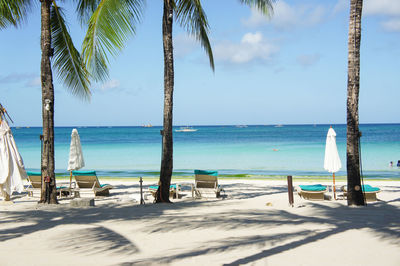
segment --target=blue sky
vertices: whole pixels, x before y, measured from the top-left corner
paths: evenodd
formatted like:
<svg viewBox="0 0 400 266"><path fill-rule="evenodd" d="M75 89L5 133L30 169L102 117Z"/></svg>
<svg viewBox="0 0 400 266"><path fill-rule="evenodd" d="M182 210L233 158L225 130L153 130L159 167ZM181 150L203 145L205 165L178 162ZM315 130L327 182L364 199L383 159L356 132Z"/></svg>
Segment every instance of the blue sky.
<svg viewBox="0 0 400 266"><path fill-rule="evenodd" d="M175 75L174 110L174 125L262 124L346 123L347 65L347 40L348 34L349 0L301 1L288 0L276 2L274 14L271 19L265 19L260 14L235 0L202 0L203 6L207 14L211 28L210 37L217 69L213 73L208 64L207 57L198 44L176 23L174 29ZM161 125L163 112L163 62L161 29L162 1L150 0L146 6L142 23L137 26L137 35L130 39L121 54L111 61L110 80L104 84L91 84L92 96L90 103L83 101L70 94L54 73L55 97L55 126L135 126L146 124ZM364 0L362 28L360 106L360 123L400 123L399 101L400 97L400 0ZM40 51L40 19L39 8L35 8L24 25L18 29L1 30L0 101L7 109L15 122L13 126L41 126ZM76 45L79 49L85 32L77 21L73 7L61 2L65 7L70 30Z"/></svg>

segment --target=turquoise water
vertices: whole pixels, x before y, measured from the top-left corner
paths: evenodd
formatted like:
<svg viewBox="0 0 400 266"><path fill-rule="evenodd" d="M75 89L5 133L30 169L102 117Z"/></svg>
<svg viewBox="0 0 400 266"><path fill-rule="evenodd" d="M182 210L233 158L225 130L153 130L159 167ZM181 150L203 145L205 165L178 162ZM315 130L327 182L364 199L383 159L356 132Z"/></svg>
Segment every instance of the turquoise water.
<svg viewBox="0 0 400 266"><path fill-rule="evenodd" d="M332 176L323 169L326 135L330 125L286 125L281 127L271 126L250 126L246 127L226 126L194 126L199 131L193 132L174 132L174 176L187 176L193 174L193 169L201 169L218 170L221 176L241 175L271 177L291 175L298 176ZM80 135L86 165L84 169L89 170L96 170L101 175L121 177L157 176L160 168L161 154L161 142L160 127L145 128L141 127L83 127L77 128ZM400 124L369 124L359 126L362 133L362 163L364 176L376 178L400 178L400 170L395 166L400 158ZM27 170L38 170L40 165L40 153L41 145L39 137L42 128L13 128L13 133ZM55 141L56 173L66 173L72 127L57 127L55 131ZM338 148L343 167L336 176L346 176L345 168L346 162L346 125L333 125L337 135ZM390 160L394 162L394 167L389 167Z"/></svg>

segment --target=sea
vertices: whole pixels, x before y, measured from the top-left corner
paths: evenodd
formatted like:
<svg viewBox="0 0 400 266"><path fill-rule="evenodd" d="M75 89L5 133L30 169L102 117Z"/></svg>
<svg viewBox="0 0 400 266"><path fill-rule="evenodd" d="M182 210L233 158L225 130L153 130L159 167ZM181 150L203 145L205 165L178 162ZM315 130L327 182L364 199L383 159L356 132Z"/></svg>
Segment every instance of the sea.
<svg viewBox="0 0 400 266"><path fill-rule="evenodd" d="M326 137L330 125L314 125L232 125L210 126L192 126L198 131L192 132L175 132L179 127L174 127L174 170L173 177L192 177L194 169L217 170L220 177L273 178L285 177L289 175L299 178L331 178L332 174L323 169ZM80 136L85 163L83 170L96 170L99 176L122 178L127 177L159 177L161 157L161 127L153 127L77 127ZM365 178L392 179L400 179L400 170L397 166L397 162L400 158L400 124L361 124L361 157L362 173ZM42 127L13 127L12 131L27 171L39 171L40 165ZM72 127L55 127L55 158L57 175L68 175L67 168ZM337 135L337 145L342 165L340 171L336 173L337 177L346 176L346 124L332 125Z"/></svg>

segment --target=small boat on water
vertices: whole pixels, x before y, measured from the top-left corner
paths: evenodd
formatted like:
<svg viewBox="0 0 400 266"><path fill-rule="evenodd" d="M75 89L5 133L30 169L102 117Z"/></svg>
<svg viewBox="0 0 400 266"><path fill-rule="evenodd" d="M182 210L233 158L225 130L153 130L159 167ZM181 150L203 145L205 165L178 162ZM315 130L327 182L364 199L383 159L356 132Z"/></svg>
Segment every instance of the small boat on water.
<svg viewBox="0 0 400 266"><path fill-rule="evenodd" d="M153 127L152 124L148 123L150 124L143 124L142 127L148 128Z"/></svg>
<svg viewBox="0 0 400 266"><path fill-rule="evenodd" d="M278 124L274 126L278 128L283 127L283 124Z"/></svg>
<svg viewBox="0 0 400 266"><path fill-rule="evenodd" d="M191 127L186 126L188 127L180 127L180 128L175 130L175 132L194 132L198 130L199 129L195 129Z"/></svg>

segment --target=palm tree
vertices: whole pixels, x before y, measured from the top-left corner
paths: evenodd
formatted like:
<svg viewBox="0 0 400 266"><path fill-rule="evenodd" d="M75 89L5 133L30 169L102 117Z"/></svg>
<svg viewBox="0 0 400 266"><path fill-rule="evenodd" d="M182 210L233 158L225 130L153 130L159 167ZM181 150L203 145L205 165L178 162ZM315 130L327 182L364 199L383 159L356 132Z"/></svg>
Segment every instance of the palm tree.
<svg viewBox="0 0 400 266"><path fill-rule="evenodd" d="M347 97L347 175L348 195L347 197L348 205L365 205L364 199L361 187L360 164L360 158L359 149L361 133L359 130L359 116L358 112L360 69L360 53L361 31L361 24L363 0L350 0L350 19L349 26L348 49L348 74Z"/></svg>
<svg viewBox="0 0 400 266"><path fill-rule="evenodd" d="M187 1L183 0L179 1L169 0L164 0L163 25L164 67L164 115L162 135L162 154L159 185L156 198L156 202L169 202L169 191L173 168L173 137L172 133L173 119L173 100L174 78L174 68L173 45L172 37L173 21L174 15L183 27L187 28L188 32L195 36L198 41L200 42L209 58L210 66L214 71L214 61L211 46L208 37L209 27L206 16L200 1L191 0ZM257 8L267 15L272 8L272 0L240 0L240 2Z"/></svg>
<svg viewBox="0 0 400 266"><path fill-rule="evenodd" d="M164 56L164 103L162 139L162 153L159 186L156 198L156 202L169 202L169 190L173 168L173 134L172 136L173 114L174 66L172 33L174 16L178 23L183 27L200 42L209 58L210 66L214 71L214 63L212 51L208 36L209 27L206 15L201 5L201 0L164 0L163 16L162 21ZM128 0L124 7L120 0L94 0L90 1L80 1L82 13L89 14L86 17L90 16L89 27L84 43L83 52L86 64L91 73L95 73L96 77L100 80L104 80L108 75L107 66L107 49L111 54L115 55L118 50L122 49L122 44L127 32L134 33L135 23L140 20L140 16L144 0ZM238 0L242 3L256 8L266 15L272 10L272 2L275 0ZM106 23L111 19L111 26Z"/></svg>
<svg viewBox="0 0 400 266"><path fill-rule="evenodd" d="M42 54L41 63L42 107L43 129L43 134L41 137L43 143L41 167L42 178L42 185L41 198L40 202L53 204L57 203L56 190L54 148L54 90L51 58L60 78L66 86L74 95L89 99L90 95L88 73L84 67L79 52L74 46L67 28L65 24L64 15L61 8L58 7L55 0L41 0L41 50ZM15 14L11 16L8 15L5 21L9 24L15 25L20 20L24 18L25 13L33 3L33 1L27 0L16 0L2 1L0 7L0 14ZM8 24L4 23L5 27Z"/></svg>

